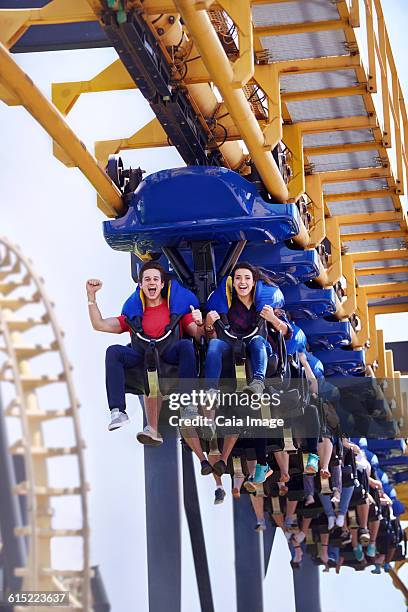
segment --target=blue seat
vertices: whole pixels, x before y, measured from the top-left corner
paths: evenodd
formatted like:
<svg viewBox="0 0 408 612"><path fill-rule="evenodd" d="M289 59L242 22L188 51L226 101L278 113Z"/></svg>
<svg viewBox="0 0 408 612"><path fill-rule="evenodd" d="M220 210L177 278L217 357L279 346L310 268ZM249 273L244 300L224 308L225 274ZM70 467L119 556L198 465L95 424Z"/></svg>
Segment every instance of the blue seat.
<svg viewBox="0 0 408 612"><path fill-rule="evenodd" d="M368 439L368 448L377 454L382 453L387 453L393 450L399 450L404 453L406 445L405 441L401 439L387 440L382 440Z"/></svg>
<svg viewBox="0 0 408 612"><path fill-rule="evenodd" d="M259 242L271 241L276 244L299 234L300 220L299 212L295 204L269 204L259 196L255 185L231 170L219 167L187 167L162 171L152 174L142 181L132 196L128 211L122 218L104 222L104 236L109 245L116 250L131 251L136 247L139 253L160 252L162 247L183 247L187 242L205 240L224 244L244 240Z"/></svg>
<svg viewBox="0 0 408 612"><path fill-rule="evenodd" d="M314 352L314 355L324 363L325 377L336 376L341 376L360 375L364 373L365 369L365 350L346 350L339 348L340 349L324 350L319 350Z"/></svg>
<svg viewBox="0 0 408 612"><path fill-rule="evenodd" d="M314 249L304 250L289 249L286 245L282 244L273 245L271 244L250 244L244 250L242 254L241 259L248 261L259 267L265 269L269 275L279 285L287 284L291 285L305 282L316 278L320 273L318 252Z"/></svg>
<svg viewBox="0 0 408 612"><path fill-rule="evenodd" d="M408 471L400 471L402 472L397 472L393 475L396 484L402 483L408 481Z"/></svg>
<svg viewBox="0 0 408 612"><path fill-rule="evenodd" d="M396 455L398 456L394 456L385 458L380 458L380 466L383 468L402 465L408 465L408 455Z"/></svg>
<svg viewBox="0 0 408 612"><path fill-rule="evenodd" d="M352 328L349 321L342 322L336 321L328 321L324 319L301 319L300 325L306 335L309 344L312 350L325 348L330 349L351 344L351 339Z"/></svg>
<svg viewBox="0 0 408 612"><path fill-rule="evenodd" d="M320 317L332 315L336 310L336 305L335 292L333 288L323 289L311 289L303 284L290 286L286 285L282 287L285 299L285 309L291 313L293 319L316 319ZM302 322L298 323L302 328Z"/></svg>

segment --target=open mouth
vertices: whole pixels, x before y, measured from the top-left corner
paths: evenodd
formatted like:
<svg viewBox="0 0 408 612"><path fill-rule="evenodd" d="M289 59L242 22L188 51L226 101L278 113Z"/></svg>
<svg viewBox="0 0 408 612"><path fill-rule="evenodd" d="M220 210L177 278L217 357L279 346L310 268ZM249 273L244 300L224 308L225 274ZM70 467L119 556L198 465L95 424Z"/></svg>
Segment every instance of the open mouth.
<svg viewBox="0 0 408 612"><path fill-rule="evenodd" d="M149 297L154 297L154 296L156 293L157 289L155 288L148 288L148 291Z"/></svg>

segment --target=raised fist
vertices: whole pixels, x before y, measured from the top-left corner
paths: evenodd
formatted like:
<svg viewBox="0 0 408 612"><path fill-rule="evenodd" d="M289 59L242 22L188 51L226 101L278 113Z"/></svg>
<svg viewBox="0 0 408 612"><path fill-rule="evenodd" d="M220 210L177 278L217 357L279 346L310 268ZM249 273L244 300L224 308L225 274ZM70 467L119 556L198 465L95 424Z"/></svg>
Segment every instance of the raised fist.
<svg viewBox="0 0 408 612"><path fill-rule="evenodd" d="M98 279L88 279L86 283L86 288L87 294L89 298L94 298L97 291L99 291L102 287L102 281Z"/></svg>

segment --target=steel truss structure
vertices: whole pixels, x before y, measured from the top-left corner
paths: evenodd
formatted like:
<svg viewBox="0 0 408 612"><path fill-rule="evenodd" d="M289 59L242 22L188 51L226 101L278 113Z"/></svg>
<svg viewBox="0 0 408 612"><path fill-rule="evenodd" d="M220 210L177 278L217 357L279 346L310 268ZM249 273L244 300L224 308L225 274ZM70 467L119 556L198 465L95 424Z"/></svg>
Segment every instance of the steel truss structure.
<svg viewBox="0 0 408 612"><path fill-rule="evenodd" d="M119 184L103 172L110 156L124 150L174 145L187 164L221 164L257 181L263 194L274 202L296 202L303 220L295 241L300 248L316 249L320 257L320 273L314 282L321 287L335 287L337 295L336 319L352 321L353 330L352 347L366 349L366 363L377 368L377 376L389 379L386 396L401 435L407 435L408 400L400 385L400 373L394 371L392 351L385 350L383 333L376 325L376 315L406 312L408 301L408 229L401 197L407 193L408 157L408 123L407 112L380 0L216 0L56 0L30 3L32 8L18 10L18 2L6 2L0 16L0 96L7 105L23 105L54 139L54 153L66 166L77 166L96 189L100 209L109 217L121 216L128 206ZM154 110L156 118L129 137L95 143L95 155L88 152L64 119L82 94L138 88ZM88 81L52 84L52 101L46 99L13 59L14 52L113 46L118 51L118 59ZM262 564L258 559L257 572L262 576Z"/></svg>

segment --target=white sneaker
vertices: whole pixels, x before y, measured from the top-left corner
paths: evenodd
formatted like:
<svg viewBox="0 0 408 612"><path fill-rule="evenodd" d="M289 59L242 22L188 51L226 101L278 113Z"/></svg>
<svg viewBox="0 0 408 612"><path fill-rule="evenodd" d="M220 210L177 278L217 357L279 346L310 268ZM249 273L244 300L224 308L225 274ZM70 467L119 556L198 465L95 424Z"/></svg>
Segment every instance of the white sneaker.
<svg viewBox="0 0 408 612"><path fill-rule="evenodd" d="M336 523L336 517L334 516L329 516L328 519L328 530L331 531L334 527Z"/></svg>
<svg viewBox="0 0 408 612"><path fill-rule="evenodd" d="M150 425L146 425L142 432L139 432L136 437L139 443L146 445L154 446L158 446L163 443L163 439L160 433L152 428Z"/></svg>
<svg viewBox="0 0 408 612"><path fill-rule="evenodd" d="M111 420L108 426L108 430L111 431L122 427L130 422L128 416L126 412L122 412L118 409L111 409Z"/></svg>
<svg viewBox="0 0 408 612"><path fill-rule="evenodd" d="M336 519L336 526L342 528L344 527L345 519L345 515L343 514L338 514L338 515Z"/></svg>

